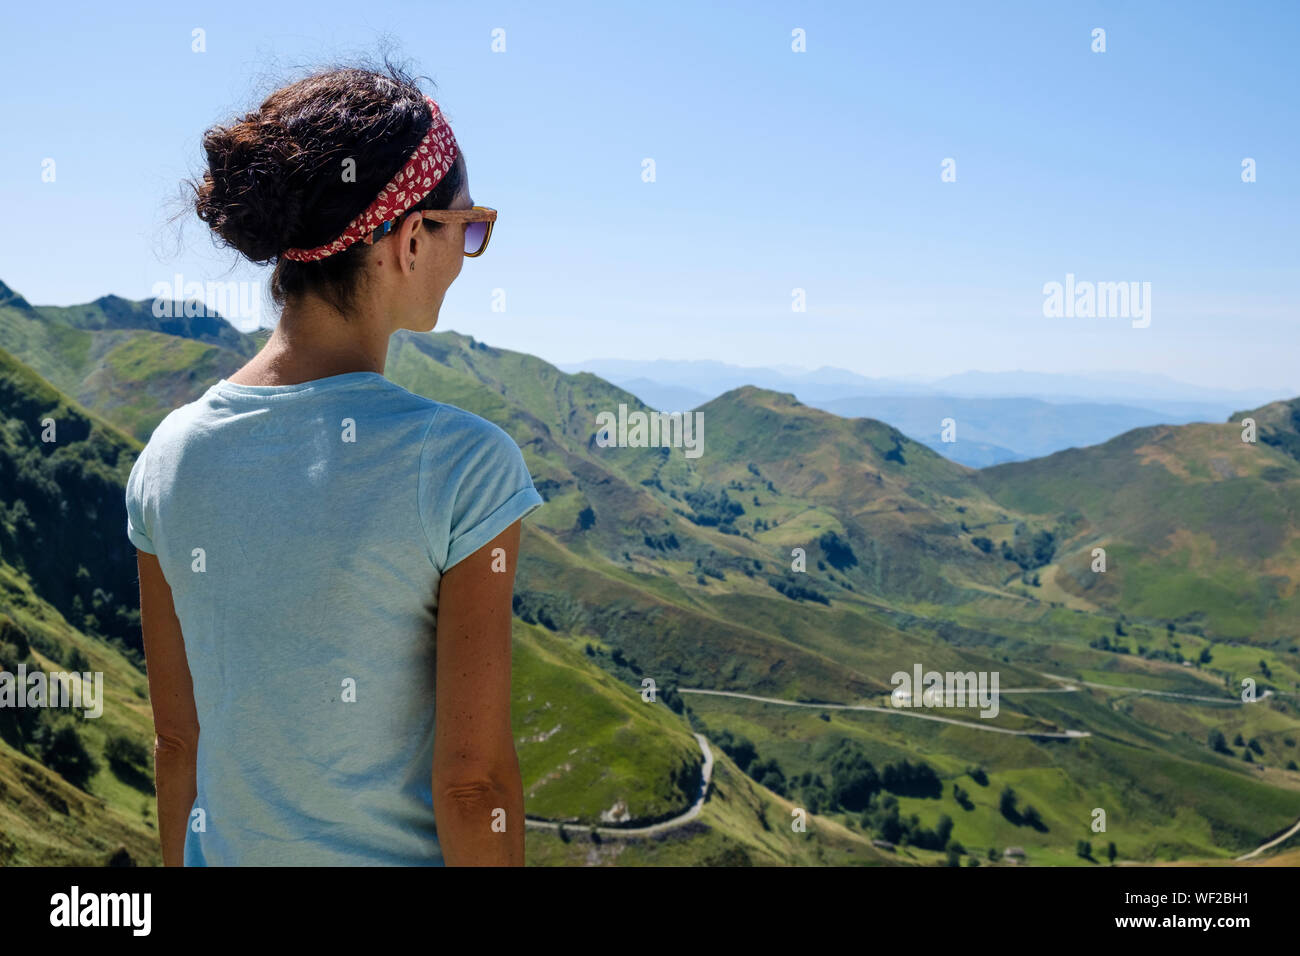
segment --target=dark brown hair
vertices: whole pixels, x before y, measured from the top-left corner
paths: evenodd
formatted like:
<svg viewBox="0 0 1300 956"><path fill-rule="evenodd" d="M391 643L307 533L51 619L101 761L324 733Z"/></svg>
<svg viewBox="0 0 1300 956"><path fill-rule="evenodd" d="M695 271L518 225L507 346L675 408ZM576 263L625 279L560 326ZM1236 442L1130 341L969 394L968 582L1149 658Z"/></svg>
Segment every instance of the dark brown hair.
<svg viewBox="0 0 1300 956"><path fill-rule="evenodd" d="M371 202L408 159L430 127L431 119L424 92L402 69L386 62L382 70L339 68L317 72L272 93L257 110L228 125L213 126L202 137L208 165L200 181L192 183L195 212L221 242L256 263L276 263L271 282L272 299L280 305L310 290L346 315L353 302L362 273L361 266L371 246L357 242L344 251L310 263L278 258L288 248L313 248L335 239ZM446 176L415 209L448 209L466 179L462 153ZM442 224L424 219L424 229L437 230Z"/></svg>

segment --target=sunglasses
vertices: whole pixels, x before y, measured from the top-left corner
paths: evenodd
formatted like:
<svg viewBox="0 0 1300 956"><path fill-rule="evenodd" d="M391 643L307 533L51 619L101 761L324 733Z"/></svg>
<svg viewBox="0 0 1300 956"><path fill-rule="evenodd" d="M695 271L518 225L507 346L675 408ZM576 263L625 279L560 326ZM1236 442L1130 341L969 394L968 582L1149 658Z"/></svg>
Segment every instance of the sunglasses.
<svg viewBox="0 0 1300 956"><path fill-rule="evenodd" d="M462 222L466 224L464 240L464 256L469 257L477 257L485 251L497 216L497 211L488 207L474 206L467 210L418 210L422 217L445 223Z"/></svg>
<svg viewBox="0 0 1300 956"><path fill-rule="evenodd" d="M424 218L446 223L465 223L464 257L476 257L481 255L487 247L497 215L497 211L488 207L474 206L469 209L461 210L413 210ZM384 223L364 241L370 243L388 234L394 227L394 220Z"/></svg>

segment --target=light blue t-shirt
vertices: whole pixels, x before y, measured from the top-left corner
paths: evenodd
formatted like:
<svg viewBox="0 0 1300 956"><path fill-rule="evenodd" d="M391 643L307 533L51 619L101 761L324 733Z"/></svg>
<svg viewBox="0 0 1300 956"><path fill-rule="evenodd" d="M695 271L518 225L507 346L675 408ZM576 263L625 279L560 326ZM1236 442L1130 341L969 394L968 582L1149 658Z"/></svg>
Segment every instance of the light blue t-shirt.
<svg viewBox="0 0 1300 956"><path fill-rule="evenodd" d="M185 865L442 865L432 806L436 598L440 575L542 504L518 446L501 428L471 413L414 395L374 372L356 372L285 386L250 386L221 381L161 422L132 469L126 491L128 535L138 549L156 554L171 589L185 644L200 725L195 802L184 851Z"/></svg>

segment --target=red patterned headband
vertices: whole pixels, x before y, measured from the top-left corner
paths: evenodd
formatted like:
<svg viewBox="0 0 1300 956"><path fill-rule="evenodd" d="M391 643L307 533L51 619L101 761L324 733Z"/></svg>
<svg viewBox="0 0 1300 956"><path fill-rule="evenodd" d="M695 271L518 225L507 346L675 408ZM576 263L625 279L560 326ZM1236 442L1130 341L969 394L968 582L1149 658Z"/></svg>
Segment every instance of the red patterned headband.
<svg viewBox="0 0 1300 956"><path fill-rule="evenodd" d="M356 242L365 239L390 220L399 217L423 200L449 171L459 152L458 145L450 127L435 101L427 97L433 123L405 165L381 191L374 201L350 223L342 235L326 244L312 249L288 249L281 254L281 258L305 262L320 260L346 249Z"/></svg>

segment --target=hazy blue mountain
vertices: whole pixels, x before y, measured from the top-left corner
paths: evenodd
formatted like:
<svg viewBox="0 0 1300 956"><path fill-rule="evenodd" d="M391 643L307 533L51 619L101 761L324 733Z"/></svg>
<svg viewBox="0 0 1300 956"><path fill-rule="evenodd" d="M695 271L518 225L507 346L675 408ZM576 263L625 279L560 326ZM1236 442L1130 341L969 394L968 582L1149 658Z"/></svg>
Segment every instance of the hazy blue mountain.
<svg viewBox="0 0 1300 956"><path fill-rule="evenodd" d="M1277 390L1265 388L1235 390L1182 382L1164 375L1126 372L1065 374L1020 371L998 372L970 371L930 381L929 386L937 393L977 397L1030 396L1048 401L1073 402L1081 399L1149 407L1152 401L1189 403L1210 406L1240 408L1279 399ZM1224 416L1216 414L1213 421L1221 421Z"/></svg>
<svg viewBox="0 0 1300 956"><path fill-rule="evenodd" d="M664 384L644 378L636 378L618 383L623 388L630 392L647 405L661 411L685 411L697 408L716 396L688 388Z"/></svg>
<svg viewBox="0 0 1300 956"><path fill-rule="evenodd" d="M781 368L740 366L711 360L696 361L596 359L582 362L561 364L560 368L567 372L587 371L634 391L627 383L645 379L658 385L689 389L712 398L731 390L749 385L796 394L802 401L829 400L867 394L896 395L933 393L928 387L904 380L874 379L846 370L828 367L812 370L800 370L785 366Z"/></svg>
<svg viewBox="0 0 1300 956"><path fill-rule="evenodd" d="M974 467L1042 456L1068 448L1099 444L1132 429L1159 424L1182 424L1205 419L1196 415L1172 415L1141 407L1095 403L1057 404L1029 398L977 398L897 396L862 396L808 404L847 418L865 417L882 420L950 459ZM941 442L942 421L950 417L956 422L956 443ZM1226 421L1227 413L1214 420Z"/></svg>
<svg viewBox="0 0 1300 956"><path fill-rule="evenodd" d="M748 367L713 361L600 359L560 366L567 371L590 371L620 386L651 406L669 411L693 409L724 392L748 385L791 393L804 403L844 417L867 417L883 421L952 460L976 468L1050 454L1065 449L1104 442L1135 427L1196 422L1222 423L1236 410L1277 398L1267 389L1240 390L1206 389L1164 376L1129 373L1083 373L1075 375L1027 372L967 372L923 383L898 379L875 379L829 365L812 371L792 366ZM940 441L941 422L950 416L958 421L956 444Z"/></svg>

